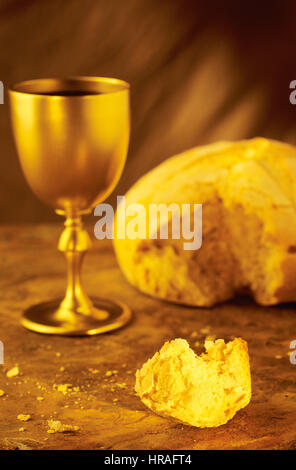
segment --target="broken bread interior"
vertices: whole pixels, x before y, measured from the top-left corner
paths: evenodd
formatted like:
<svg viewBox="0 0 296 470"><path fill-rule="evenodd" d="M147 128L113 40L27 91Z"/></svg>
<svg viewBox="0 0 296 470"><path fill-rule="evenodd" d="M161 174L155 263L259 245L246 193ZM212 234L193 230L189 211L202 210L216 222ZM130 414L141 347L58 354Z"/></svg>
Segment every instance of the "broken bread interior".
<svg viewBox="0 0 296 470"><path fill-rule="evenodd" d="M251 378L247 342L240 338L236 338L226 344L223 339L205 342L205 352L199 356L192 350L186 340L178 338L164 344L162 348L137 371L135 389L144 404L157 413L174 418L186 424L198 427L215 427L224 424L232 418L236 412L247 405L251 398Z"/></svg>

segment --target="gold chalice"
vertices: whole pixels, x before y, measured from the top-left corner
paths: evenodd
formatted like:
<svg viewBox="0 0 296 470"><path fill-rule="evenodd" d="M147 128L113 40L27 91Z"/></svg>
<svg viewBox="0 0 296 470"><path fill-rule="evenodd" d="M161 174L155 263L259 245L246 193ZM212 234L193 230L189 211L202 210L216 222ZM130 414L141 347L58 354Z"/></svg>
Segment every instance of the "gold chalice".
<svg viewBox="0 0 296 470"><path fill-rule="evenodd" d="M129 84L118 79L91 77L75 77L64 79L41 79L22 82L12 86L9 93L10 97L12 124L16 145L23 171L28 182L35 194L58 213L66 217L65 227L59 240L58 249L66 255L68 270L68 283L64 299L60 299L32 306L24 312L22 323L26 328L41 333L65 335L92 335L116 329L128 322L131 316L129 308L122 304L102 299L89 299L81 284L81 267L83 258L90 245L90 238L81 221L82 214L88 213L111 193L118 181L124 166L128 148L130 125L129 96Z"/></svg>

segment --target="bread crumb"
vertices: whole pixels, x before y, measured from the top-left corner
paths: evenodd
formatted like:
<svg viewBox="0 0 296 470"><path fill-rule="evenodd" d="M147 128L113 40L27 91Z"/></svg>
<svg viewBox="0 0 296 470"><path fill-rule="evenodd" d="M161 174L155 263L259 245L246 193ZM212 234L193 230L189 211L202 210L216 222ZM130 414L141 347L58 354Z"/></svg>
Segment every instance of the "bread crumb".
<svg viewBox="0 0 296 470"><path fill-rule="evenodd" d="M56 352L56 357L61 357L61 353L60 352Z"/></svg>
<svg viewBox="0 0 296 470"><path fill-rule="evenodd" d="M282 359L282 356L280 355L276 355L275 358L278 359Z"/></svg>
<svg viewBox="0 0 296 470"><path fill-rule="evenodd" d="M0 397L4 396L5 394L6 393L2 390L0 390Z"/></svg>
<svg viewBox="0 0 296 470"><path fill-rule="evenodd" d="M113 375L115 375L119 372L116 370L110 370L106 372L105 376L109 377Z"/></svg>
<svg viewBox="0 0 296 470"><path fill-rule="evenodd" d="M17 417L18 420L26 422L27 421L31 420L31 415L29 414L19 414Z"/></svg>
<svg viewBox="0 0 296 470"><path fill-rule="evenodd" d="M116 383L115 385L119 388L126 388L127 386L128 385L124 382L120 383Z"/></svg>
<svg viewBox="0 0 296 470"><path fill-rule="evenodd" d="M72 388L72 384L54 384L53 387L56 390L64 394L65 395L73 390Z"/></svg>
<svg viewBox="0 0 296 470"><path fill-rule="evenodd" d="M20 427L19 430L19 432L24 432L25 430L25 428L24 427Z"/></svg>
<svg viewBox="0 0 296 470"><path fill-rule="evenodd" d="M201 333L206 335L207 334L210 332L210 328L209 327L205 327L201 329L200 330Z"/></svg>
<svg viewBox="0 0 296 470"><path fill-rule="evenodd" d="M6 376L9 378L11 378L19 375L19 368L20 367L16 366L7 371Z"/></svg>
<svg viewBox="0 0 296 470"><path fill-rule="evenodd" d="M38 400L36 401L43 401L44 399L44 397L40 396L39 395L36 399Z"/></svg>
<svg viewBox="0 0 296 470"><path fill-rule="evenodd" d="M65 371L65 367L61 366L59 370L60 372L64 372Z"/></svg>
<svg viewBox="0 0 296 470"><path fill-rule="evenodd" d="M47 433L53 434L54 433L60 433L78 431L80 428L78 426L74 425L62 424L61 421L57 420L53 420L51 419L47 421L49 428L47 431Z"/></svg>

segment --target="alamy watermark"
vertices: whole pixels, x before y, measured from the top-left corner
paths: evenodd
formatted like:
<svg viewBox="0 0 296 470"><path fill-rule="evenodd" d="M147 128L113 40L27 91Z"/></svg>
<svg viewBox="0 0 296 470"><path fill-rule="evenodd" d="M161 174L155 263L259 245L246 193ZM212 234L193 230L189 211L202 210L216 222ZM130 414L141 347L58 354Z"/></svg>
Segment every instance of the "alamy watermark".
<svg viewBox="0 0 296 470"><path fill-rule="evenodd" d="M126 204L125 196L117 196L117 203L118 209L115 217L113 207L107 203L100 204L95 207L94 215L102 218L95 224L94 231L95 237L101 240L106 238L111 239L128 239L132 240L137 239L180 239L184 240L183 245L184 250L198 250L202 244L202 204L181 204L173 203L167 204L161 203L157 204L153 203L146 205L136 203ZM116 225L116 233L114 233L114 225ZM116 224L113 223L116 216Z"/></svg>
<svg viewBox="0 0 296 470"><path fill-rule="evenodd" d="M296 80L292 80L289 85L289 88L294 90L290 93L289 97L289 100L292 105L295 105L296 103Z"/></svg>
<svg viewBox="0 0 296 470"><path fill-rule="evenodd" d="M291 364L294 365L296 364L296 340L294 340L290 342L290 349L294 349L293 350L289 355L289 359Z"/></svg>
<svg viewBox="0 0 296 470"><path fill-rule="evenodd" d="M0 341L0 364L4 364L4 345L2 341Z"/></svg>

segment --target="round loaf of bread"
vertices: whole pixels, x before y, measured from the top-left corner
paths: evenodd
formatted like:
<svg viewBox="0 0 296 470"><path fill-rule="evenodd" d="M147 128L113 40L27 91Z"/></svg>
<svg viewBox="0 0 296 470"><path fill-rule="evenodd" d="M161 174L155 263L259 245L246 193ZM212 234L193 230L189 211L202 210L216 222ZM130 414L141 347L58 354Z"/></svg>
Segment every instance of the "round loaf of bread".
<svg viewBox="0 0 296 470"><path fill-rule="evenodd" d="M262 138L233 142L222 142L194 148L167 160L140 179L126 194L125 205L121 204L117 211L114 246L121 269L129 281L143 292L167 300L195 306L210 306L228 299L241 292L249 294L260 304L269 305L296 300L296 148L287 144ZM127 236L118 238L118 230L124 230L130 219L122 213L133 203L140 204L147 209L145 217L149 217L149 204L189 204L193 208L195 204L202 204L202 246L197 250L184 250L185 238L175 239L171 236L166 239L152 238L142 234L132 239ZM161 224L167 222L171 233L172 218L169 212L166 220L157 221L158 231Z"/></svg>

